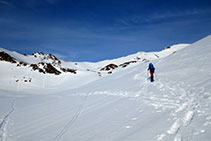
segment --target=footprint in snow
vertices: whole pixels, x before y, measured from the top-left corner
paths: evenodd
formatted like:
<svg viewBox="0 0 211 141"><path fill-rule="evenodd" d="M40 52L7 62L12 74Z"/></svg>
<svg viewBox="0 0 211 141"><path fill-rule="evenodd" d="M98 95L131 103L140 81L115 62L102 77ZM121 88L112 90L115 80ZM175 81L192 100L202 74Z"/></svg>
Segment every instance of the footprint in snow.
<svg viewBox="0 0 211 141"><path fill-rule="evenodd" d="M184 125L185 126L189 125L193 118L194 114L194 112L192 111L188 111L190 112L187 112L185 116L182 120Z"/></svg>
<svg viewBox="0 0 211 141"><path fill-rule="evenodd" d="M170 128L167 132L169 134L176 134L178 131L181 125L181 120L179 119L177 119Z"/></svg>
<svg viewBox="0 0 211 141"><path fill-rule="evenodd" d="M130 129L132 127L128 125L124 127L127 129Z"/></svg>
<svg viewBox="0 0 211 141"><path fill-rule="evenodd" d="M192 134L197 135L207 132L205 131L207 130L200 129Z"/></svg>
<svg viewBox="0 0 211 141"><path fill-rule="evenodd" d="M131 119L132 121L137 120L137 118L135 117Z"/></svg>

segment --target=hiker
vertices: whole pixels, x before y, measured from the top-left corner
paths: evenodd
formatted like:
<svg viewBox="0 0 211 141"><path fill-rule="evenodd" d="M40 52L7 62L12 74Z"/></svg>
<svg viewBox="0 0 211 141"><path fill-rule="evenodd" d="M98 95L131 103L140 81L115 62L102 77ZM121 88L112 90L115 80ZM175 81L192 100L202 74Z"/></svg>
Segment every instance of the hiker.
<svg viewBox="0 0 211 141"><path fill-rule="evenodd" d="M154 74L155 68L152 63L150 63L148 69L150 72L150 79L152 83L154 80Z"/></svg>

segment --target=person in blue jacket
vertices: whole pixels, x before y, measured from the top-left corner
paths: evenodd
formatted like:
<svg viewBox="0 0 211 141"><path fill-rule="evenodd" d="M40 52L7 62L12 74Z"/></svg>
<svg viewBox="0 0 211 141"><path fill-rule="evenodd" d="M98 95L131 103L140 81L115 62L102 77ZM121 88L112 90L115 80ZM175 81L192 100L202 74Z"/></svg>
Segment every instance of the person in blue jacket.
<svg viewBox="0 0 211 141"><path fill-rule="evenodd" d="M150 79L152 83L154 80L154 74L155 68L152 63L149 63L149 65L148 69L150 72Z"/></svg>

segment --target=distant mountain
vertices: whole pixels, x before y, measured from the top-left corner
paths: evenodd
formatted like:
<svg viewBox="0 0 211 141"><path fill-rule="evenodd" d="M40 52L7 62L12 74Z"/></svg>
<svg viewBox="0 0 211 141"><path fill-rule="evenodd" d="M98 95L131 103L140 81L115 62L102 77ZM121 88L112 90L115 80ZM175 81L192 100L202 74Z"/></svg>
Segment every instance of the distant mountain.
<svg viewBox="0 0 211 141"><path fill-rule="evenodd" d="M159 52L152 52L148 53L144 52L140 52L135 54L120 58L111 60L107 60L95 63L83 62L69 62L61 60L60 60L55 56L52 54L45 54L41 52L37 52L32 54L33 55L27 55L25 54L23 55L19 53L6 50L7 49L0 48L0 61L4 61L12 63L17 65L17 67L26 67L31 68L31 70L37 71L41 73L49 73L57 75L68 72L75 74L76 74L77 70L100 72L104 72L107 71L110 75L112 72L112 70L119 68L124 68L131 64L137 63L140 62L148 62L152 60L162 58L172 54L181 49L188 46L190 44L178 44L180 45L175 45L171 47L167 47L163 50Z"/></svg>
<svg viewBox="0 0 211 141"><path fill-rule="evenodd" d="M132 67L137 64L145 62L146 63L153 60L160 59L173 54L183 48L189 46L189 44L180 44L168 47L159 52L140 52L128 56L110 60L101 61L96 63L86 62L70 62L58 59L57 57L52 54L45 54L41 52L36 52L31 55L21 54L14 51L10 51L2 48L0 48L0 67L4 69L0 69L0 75L6 75L9 77L3 77L2 80L4 80L2 85L4 90L6 89L5 85L9 84L17 90L17 84L19 87L21 82L22 87L27 87L28 90L36 86L44 88L44 87L59 86L63 83L69 83L71 88L79 87L86 84L105 76L113 74L125 69ZM54 75L59 75L60 77L59 79ZM46 78L44 83L42 78ZM11 86L9 89L12 90ZM65 87L64 85L61 87Z"/></svg>

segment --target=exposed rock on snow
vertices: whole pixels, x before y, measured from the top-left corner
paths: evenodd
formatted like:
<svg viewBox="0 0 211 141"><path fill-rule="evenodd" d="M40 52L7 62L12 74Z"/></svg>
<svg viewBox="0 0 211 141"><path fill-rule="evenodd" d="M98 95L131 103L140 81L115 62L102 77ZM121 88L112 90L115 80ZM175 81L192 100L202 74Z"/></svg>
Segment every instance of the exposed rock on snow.
<svg viewBox="0 0 211 141"><path fill-rule="evenodd" d="M107 71L112 70L116 68L118 68L118 66L114 64L111 64L107 65L99 70L103 71Z"/></svg>
<svg viewBox="0 0 211 141"><path fill-rule="evenodd" d="M129 64L134 63L136 63L138 61L128 61L130 62L126 62L124 63L119 65L119 66L125 68L123 67L127 67Z"/></svg>
<svg viewBox="0 0 211 141"><path fill-rule="evenodd" d="M48 73L49 73L53 74L58 75L62 73L59 71L49 63L46 63L44 66L45 71Z"/></svg>
<svg viewBox="0 0 211 141"><path fill-rule="evenodd" d="M0 52L0 60L2 61L6 61L12 63L16 63L15 59L6 53L4 52Z"/></svg>
<svg viewBox="0 0 211 141"><path fill-rule="evenodd" d="M43 69L39 68L37 64L32 64L31 63L30 68L31 66L34 71L38 70L40 73L44 73L45 75L45 71Z"/></svg>
<svg viewBox="0 0 211 141"><path fill-rule="evenodd" d="M19 67L23 66L27 66L27 64L23 62L20 62L16 65Z"/></svg>
<svg viewBox="0 0 211 141"><path fill-rule="evenodd" d="M59 68L64 72L69 72L75 74L76 74L76 70L68 68Z"/></svg>
<svg viewBox="0 0 211 141"><path fill-rule="evenodd" d="M31 64L30 67L32 67L33 70L37 70L41 73L45 73L43 74L48 73L58 75L62 73L59 71L49 63L45 63L41 62L37 64Z"/></svg>

